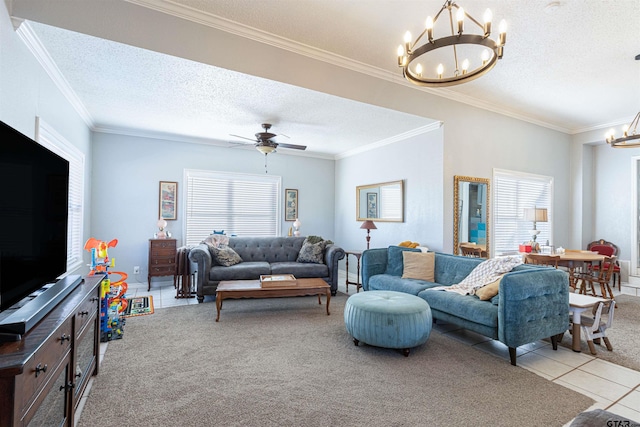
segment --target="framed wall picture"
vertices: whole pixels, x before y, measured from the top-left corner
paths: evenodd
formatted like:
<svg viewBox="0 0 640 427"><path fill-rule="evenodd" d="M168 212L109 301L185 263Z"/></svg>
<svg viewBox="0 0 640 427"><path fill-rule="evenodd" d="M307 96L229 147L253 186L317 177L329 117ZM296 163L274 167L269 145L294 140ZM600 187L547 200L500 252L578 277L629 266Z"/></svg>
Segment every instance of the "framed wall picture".
<svg viewBox="0 0 640 427"><path fill-rule="evenodd" d="M159 186L159 218L167 220L177 220L177 190L178 182L160 181Z"/></svg>
<svg viewBox="0 0 640 427"><path fill-rule="evenodd" d="M285 221L295 221L298 216L298 189L285 189Z"/></svg>
<svg viewBox="0 0 640 427"><path fill-rule="evenodd" d="M377 215L378 208L377 197L377 193L376 193L371 192L367 193L367 217L370 218L378 218L378 213Z"/></svg>

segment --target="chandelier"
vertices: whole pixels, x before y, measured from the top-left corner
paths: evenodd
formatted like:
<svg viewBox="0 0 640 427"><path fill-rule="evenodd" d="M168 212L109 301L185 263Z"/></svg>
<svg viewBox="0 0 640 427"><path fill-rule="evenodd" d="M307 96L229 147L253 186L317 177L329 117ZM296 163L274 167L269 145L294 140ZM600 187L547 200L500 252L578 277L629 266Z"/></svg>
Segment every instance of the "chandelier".
<svg viewBox="0 0 640 427"><path fill-rule="evenodd" d="M488 8L484 14L484 24L481 24L453 1L447 0L435 17L427 16L425 27L421 34L412 43L410 31L405 32L404 45L398 46L398 66L401 67L405 78L416 85L430 87L442 87L455 85L471 81L485 74L495 66L497 60L502 58L504 45L506 41L506 20L501 20L499 27L499 36L497 40L490 39L492 14ZM450 35L444 35L439 38L434 38L435 25L445 9L448 11L449 19ZM465 33L465 17L480 29L479 33ZM476 59L469 60L465 55L474 53L475 50ZM423 66L419 59L425 60L425 64L434 64L434 66L427 65ZM459 56L465 58L460 65ZM443 49L451 46L453 49Z"/></svg>
<svg viewBox="0 0 640 427"><path fill-rule="evenodd" d="M630 124L623 127L623 134L620 138L615 138L615 131L612 129L607 132L606 137L606 142L615 148L623 148L640 147L640 134L637 133L637 128L640 121L640 112L634 117Z"/></svg>

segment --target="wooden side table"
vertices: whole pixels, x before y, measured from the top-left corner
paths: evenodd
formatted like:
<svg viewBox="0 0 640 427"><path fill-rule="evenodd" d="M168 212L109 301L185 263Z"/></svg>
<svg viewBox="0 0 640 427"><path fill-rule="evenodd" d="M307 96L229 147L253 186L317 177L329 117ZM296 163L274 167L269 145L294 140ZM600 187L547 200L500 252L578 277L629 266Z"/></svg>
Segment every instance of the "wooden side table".
<svg viewBox="0 0 640 427"><path fill-rule="evenodd" d="M347 293L348 293L348 288L349 284L355 285L357 294L362 286L360 282L360 259L362 255L362 251L352 250L345 251L346 263L346 280L345 284ZM349 280L349 255L355 256L357 261L357 273L355 282Z"/></svg>
<svg viewBox="0 0 640 427"><path fill-rule="evenodd" d="M148 284L148 291L150 291L152 277L165 276L174 276L174 285L175 287L176 261L176 239L149 239Z"/></svg>

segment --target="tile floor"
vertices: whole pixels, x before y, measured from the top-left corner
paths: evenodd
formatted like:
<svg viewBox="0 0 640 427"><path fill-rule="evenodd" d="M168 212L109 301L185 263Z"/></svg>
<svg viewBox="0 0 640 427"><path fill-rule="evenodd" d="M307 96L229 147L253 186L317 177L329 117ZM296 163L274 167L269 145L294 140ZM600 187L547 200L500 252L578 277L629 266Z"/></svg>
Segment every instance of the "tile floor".
<svg viewBox="0 0 640 427"><path fill-rule="evenodd" d="M595 402L590 409L603 409L630 419L640 423L640 372L598 359L586 353L577 353L560 346L557 351L553 351L549 342L541 341L527 345L519 347L517 351L517 362L519 366L558 384L591 397ZM130 277L128 297L152 295L155 309L198 303L196 298L175 299L176 292L172 282L154 282L151 291L147 291L147 283L145 278ZM433 331L445 334L453 338L509 361L508 349L502 343L452 325L436 324ZM344 272L340 271L339 290L346 293ZM637 289L627 288L623 285L623 293L637 295ZM101 361L104 356L108 343L102 343L101 348ZM356 288L350 285L348 294L353 294Z"/></svg>

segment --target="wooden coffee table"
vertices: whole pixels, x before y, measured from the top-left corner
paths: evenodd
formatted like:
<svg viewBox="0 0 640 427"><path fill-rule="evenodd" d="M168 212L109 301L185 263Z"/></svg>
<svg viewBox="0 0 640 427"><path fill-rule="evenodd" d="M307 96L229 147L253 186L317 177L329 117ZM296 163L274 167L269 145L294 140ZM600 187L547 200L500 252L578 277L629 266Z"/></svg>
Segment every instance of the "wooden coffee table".
<svg viewBox="0 0 640 427"><path fill-rule="evenodd" d="M241 298L260 298L283 297L318 295L318 301L321 306L321 295L326 295L326 309L327 315L330 315L329 307L331 295L330 287L323 279L317 278L308 278L304 279L297 279L297 286L270 287L262 288L258 279L252 280L221 281L218 285L216 292L216 305L217 311L216 322L219 321L222 304L222 300L230 298L234 299Z"/></svg>

